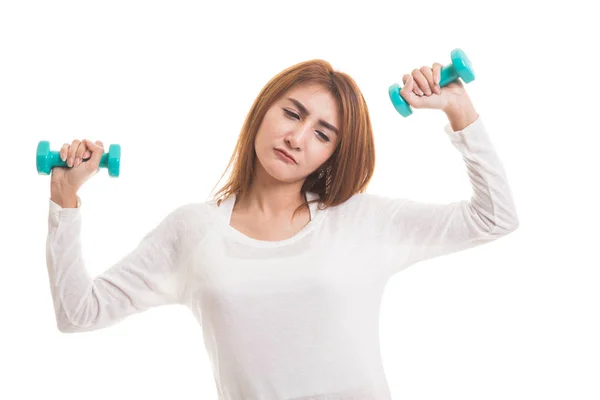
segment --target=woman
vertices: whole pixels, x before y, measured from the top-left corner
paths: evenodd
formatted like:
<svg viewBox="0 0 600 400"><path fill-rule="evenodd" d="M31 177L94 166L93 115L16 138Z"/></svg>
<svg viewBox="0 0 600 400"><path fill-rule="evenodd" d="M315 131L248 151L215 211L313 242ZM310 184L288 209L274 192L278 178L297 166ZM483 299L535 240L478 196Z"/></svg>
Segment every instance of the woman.
<svg viewBox="0 0 600 400"><path fill-rule="evenodd" d="M52 173L47 260L58 327L61 332L83 332L107 327L134 313L165 304L183 304L191 310L202 327L220 399L390 399L379 351L379 301L389 277L416 262L483 244L510 233L518 227L518 219L504 170L481 120L460 81L439 88L441 63L416 69L403 77L402 95L412 107L440 109L449 119L444 131L464 159L473 189L472 199L446 204L431 204L364 193L376 163L373 136L367 105L354 81L345 73L334 71L326 61L314 60L295 65L276 75L262 90L249 112L229 165L235 166L227 183L209 201L181 205L145 236L136 249L92 280L85 271L80 247L81 201L76 192L97 171L104 144L85 140L63 145L61 156L71 168L55 168Z"/></svg>

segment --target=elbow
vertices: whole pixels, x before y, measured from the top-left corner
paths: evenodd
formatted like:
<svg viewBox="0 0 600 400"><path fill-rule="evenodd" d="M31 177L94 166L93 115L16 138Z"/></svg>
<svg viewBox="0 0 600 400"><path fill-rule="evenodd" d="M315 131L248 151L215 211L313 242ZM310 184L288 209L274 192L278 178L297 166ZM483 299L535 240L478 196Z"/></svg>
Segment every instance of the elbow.
<svg viewBox="0 0 600 400"><path fill-rule="evenodd" d="M68 334L86 332L91 331L98 328L91 326L93 327L84 327L78 326L74 324L64 323L58 323L57 325L57 329L62 333Z"/></svg>
<svg viewBox="0 0 600 400"><path fill-rule="evenodd" d="M56 322L56 326L59 332L64 333L75 333L88 331L94 329L94 327L78 325L70 321L66 316L62 316L61 318L57 318Z"/></svg>
<svg viewBox="0 0 600 400"><path fill-rule="evenodd" d="M63 316L64 317L58 318L57 318L56 322L56 326L59 332L64 333L75 333L80 332L84 330L83 328L73 323Z"/></svg>
<svg viewBox="0 0 600 400"><path fill-rule="evenodd" d="M517 230L520 224L518 215L514 207L496 207L495 212L487 216L480 213L479 215L484 222L485 222L489 229L488 233L494 236L504 236Z"/></svg>
<svg viewBox="0 0 600 400"><path fill-rule="evenodd" d="M520 223L519 221L518 214L514 210L512 214L511 213L511 218L508 218L505 224L507 232L509 233L514 231L518 229Z"/></svg>
<svg viewBox="0 0 600 400"><path fill-rule="evenodd" d="M64 316L62 318L58 318L56 325L57 329L62 333L79 333L88 332L101 329L111 325L116 321L105 321L101 322L97 320L86 322L88 323L75 322L70 320Z"/></svg>
<svg viewBox="0 0 600 400"><path fill-rule="evenodd" d="M519 228L519 222L518 218L515 214L512 218L501 221L495 223L492 228L491 233L497 236L503 236L511 233L515 231Z"/></svg>
<svg viewBox="0 0 600 400"><path fill-rule="evenodd" d="M74 333L80 331L81 329L79 326L71 322L71 321L64 309L63 310L62 306L56 314L56 327L60 333Z"/></svg>
<svg viewBox="0 0 600 400"><path fill-rule="evenodd" d="M502 209L497 207L489 212L483 211L474 207L472 203L469 203L470 210L469 212L470 216L483 234L489 236L502 236L515 231L519 226L519 219L515 209L513 208L506 208Z"/></svg>
<svg viewBox="0 0 600 400"><path fill-rule="evenodd" d="M56 324L58 331L61 333L67 334L68 333L73 333L77 332L77 331L73 325L70 325L63 323L60 322Z"/></svg>

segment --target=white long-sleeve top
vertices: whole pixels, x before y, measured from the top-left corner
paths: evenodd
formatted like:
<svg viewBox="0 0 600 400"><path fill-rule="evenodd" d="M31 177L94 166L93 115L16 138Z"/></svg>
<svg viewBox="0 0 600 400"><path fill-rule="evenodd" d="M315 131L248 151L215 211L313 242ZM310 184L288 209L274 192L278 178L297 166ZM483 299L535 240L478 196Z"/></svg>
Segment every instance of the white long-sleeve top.
<svg viewBox="0 0 600 400"><path fill-rule="evenodd" d="M379 341L379 310L384 287L392 275L419 261L459 251L492 241L514 231L518 226L517 213L503 168L480 118L462 130L454 132L448 123L444 129L456 149L462 154L473 189L472 199L443 204L431 204L364 193L356 194L343 204L323 210L311 204L311 221L293 237L279 241L262 241L247 236L231 226L230 221L235 195L218 205L215 200L186 204L176 209L142 239L136 249L94 278L86 271L80 241L82 210L80 197L77 208L63 208L50 200L47 243L47 264L58 329L62 332L83 332L107 327L130 315L161 305L180 304L190 308L202 328L206 347L212 364L219 400L387 400L391 398L381 359ZM307 196L310 201L318 196L310 191Z"/></svg>

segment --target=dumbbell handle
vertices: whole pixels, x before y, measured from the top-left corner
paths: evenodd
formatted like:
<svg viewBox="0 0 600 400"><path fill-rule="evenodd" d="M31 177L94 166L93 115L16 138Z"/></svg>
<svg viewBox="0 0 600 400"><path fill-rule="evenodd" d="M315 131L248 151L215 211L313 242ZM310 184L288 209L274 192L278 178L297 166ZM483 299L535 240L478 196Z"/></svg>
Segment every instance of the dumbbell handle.
<svg viewBox="0 0 600 400"><path fill-rule="evenodd" d="M51 164L55 166L56 167L65 167L69 168L69 167L66 161L62 161L60 157L60 152L58 151L50 151L49 156ZM108 158L109 154L108 153L104 153L101 157L99 167L108 168ZM85 159L81 161L86 161L90 159Z"/></svg>
<svg viewBox="0 0 600 400"><path fill-rule="evenodd" d="M439 87L443 87L456 80L460 77L454 66L455 65L450 64L443 67L442 68L440 72L440 78Z"/></svg>

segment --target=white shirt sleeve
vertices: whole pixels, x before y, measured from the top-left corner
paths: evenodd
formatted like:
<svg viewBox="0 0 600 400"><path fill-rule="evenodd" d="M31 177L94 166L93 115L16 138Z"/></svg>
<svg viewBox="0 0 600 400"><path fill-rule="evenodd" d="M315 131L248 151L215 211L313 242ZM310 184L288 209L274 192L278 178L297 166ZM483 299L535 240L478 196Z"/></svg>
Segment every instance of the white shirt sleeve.
<svg viewBox="0 0 600 400"><path fill-rule="evenodd" d="M51 200L49 206L48 231L46 246L47 268L58 330L65 333L90 331L111 325L132 314L157 306L177 303L181 303L185 284L185 269L181 260L180 239L182 208L173 211L157 226L142 238L136 249L96 277L91 277L86 269L80 241L81 223L81 200L78 195L78 208L63 208Z"/></svg>
<svg viewBox="0 0 600 400"><path fill-rule="evenodd" d="M453 131L448 123L444 129L453 144L462 154L473 190L471 199L442 204L420 202L404 198L392 198L376 195L368 196L370 213L380 225L377 237L384 242L387 254L391 259L391 275L416 262L467 249L496 239L516 230L519 224L516 209L504 169L480 117L476 121L459 131Z"/></svg>

